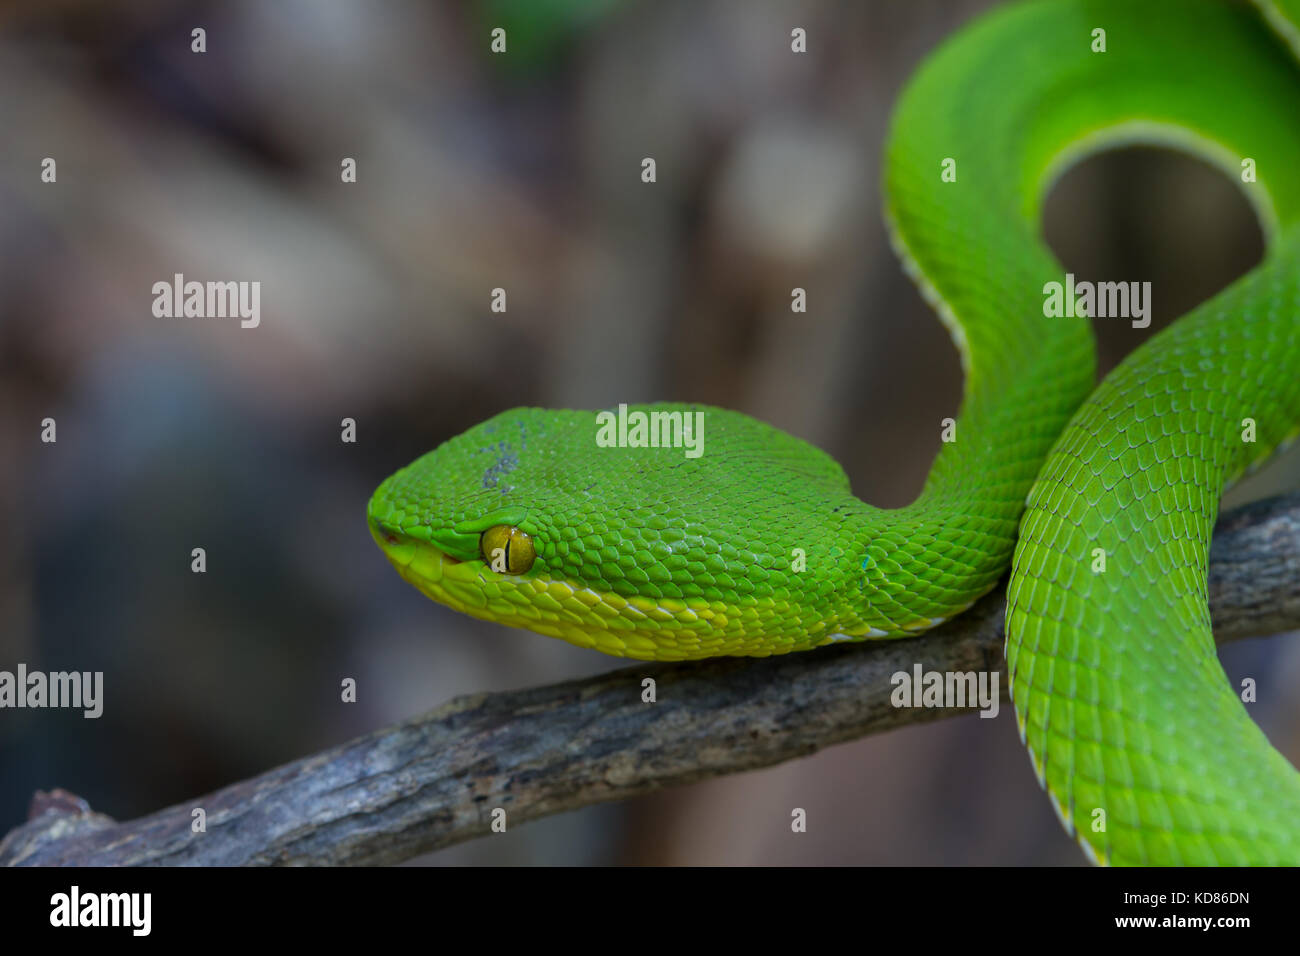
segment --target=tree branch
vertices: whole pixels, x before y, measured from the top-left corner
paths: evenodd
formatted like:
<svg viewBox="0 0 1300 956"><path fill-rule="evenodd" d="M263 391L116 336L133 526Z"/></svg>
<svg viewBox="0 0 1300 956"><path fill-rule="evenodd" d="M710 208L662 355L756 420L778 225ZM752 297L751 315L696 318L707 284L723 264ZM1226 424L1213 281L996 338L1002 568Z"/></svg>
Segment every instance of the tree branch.
<svg viewBox="0 0 1300 956"><path fill-rule="evenodd" d="M1002 627L1005 603L1001 587L963 615L920 638L831 648L769 659L721 659L689 664L643 664L587 679L511 692L460 697L434 711L138 820L118 824L67 792L36 793L29 820L0 840L0 864L63 865L208 864L389 864L489 833L493 808L503 808L510 826L555 813L777 763L868 734L966 711L891 707L891 675L900 670L999 671L1002 700L1007 700ZM1209 592L1218 642L1300 629L1300 494L1242 507L1223 517L1212 545ZM200 806L206 813L206 833L191 833L192 811ZM655 679L657 703L642 702L642 680Z"/></svg>

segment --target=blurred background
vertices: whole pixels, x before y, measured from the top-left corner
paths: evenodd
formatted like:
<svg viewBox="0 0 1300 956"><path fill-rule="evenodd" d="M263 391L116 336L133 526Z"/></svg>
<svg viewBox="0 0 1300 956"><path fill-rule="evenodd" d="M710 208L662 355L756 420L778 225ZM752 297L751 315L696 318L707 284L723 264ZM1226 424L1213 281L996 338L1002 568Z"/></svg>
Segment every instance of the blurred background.
<svg viewBox="0 0 1300 956"><path fill-rule="evenodd" d="M142 815L434 707L459 694L531 686L624 665L590 651L453 614L402 583L368 536L365 501L384 476L476 422L515 405L591 407L668 398L740 408L824 447L846 466L858 495L878 506L903 505L918 491L961 390L960 364L946 334L897 266L880 219L880 154L892 100L924 53L988 4L975 0L345 2L341 0L165 2L61 1L7 5L0 17L0 666L105 671L105 715L96 721L62 710L0 711L0 834L24 819L32 790L64 786L119 820ZM539 821L423 858L425 863L1081 864L1082 857L1054 820L1005 707L996 722L962 717L847 744L787 765ZM1251 211L1230 180L1192 160L1160 151L1127 149L1073 168L1049 195L1043 230L1067 267L1082 278L1152 280L1155 320L1150 331L1102 321L1102 367L1258 262L1263 242ZM1294 764L1300 758L1300 642L1278 639L1237 643L1223 653L1229 676L1259 681L1255 718ZM186 278L261 280L261 327L242 330L236 320L154 318L151 285ZM1293 454L1232 494L1234 503L1300 485L1300 460ZM790 807L808 809L809 833L790 833ZM508 55L489 53L489 30L507 29ZM808 313L790 312L791 287L808 289ZM342 678L358 679L358 703L339 702ZM193 547L207 549L207 573L190 573ZM790 52L792 28L807 30L808 53ZM357 160L357 183L339 182L343 157ZM57 419L57 444L39 441L44 417ZM492 288L507 289L508 312L490 311ZM342 418L357 420L357 443L340 442ZM57 159L57 184L40 181L43 158ZM192 28L206 29L207 53L191 53ZM645 156L656 158L658 182L640 182Z"/></svg>

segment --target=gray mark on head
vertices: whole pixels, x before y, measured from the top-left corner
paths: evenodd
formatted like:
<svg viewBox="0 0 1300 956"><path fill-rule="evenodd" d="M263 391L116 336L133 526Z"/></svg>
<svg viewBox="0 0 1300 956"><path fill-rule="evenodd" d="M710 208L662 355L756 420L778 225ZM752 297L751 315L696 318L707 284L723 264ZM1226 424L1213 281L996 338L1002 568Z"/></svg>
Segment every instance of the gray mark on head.
<svg viewBox="0 0 1300 956"><path fill-rule="evenodd" d="M502 477L515 469L518 464L518 457L511 449L507 442L503 441L494 445L480 449L481 452L493 454L495 458L494 462L484 471L482 482L482 487L488 489L497 487ZM503 494L511 490L508 485L500 489Z"/></svg>

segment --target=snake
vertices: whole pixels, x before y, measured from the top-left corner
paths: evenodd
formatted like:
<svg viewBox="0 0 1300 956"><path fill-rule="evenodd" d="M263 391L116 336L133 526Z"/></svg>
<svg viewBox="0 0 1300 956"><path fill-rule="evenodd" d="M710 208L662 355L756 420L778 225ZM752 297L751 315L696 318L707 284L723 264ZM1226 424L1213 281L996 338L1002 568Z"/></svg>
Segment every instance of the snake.
<svg viewBox="0 0 1300 956"><path fill-rule="evenodd" d="M672 661L785 654L845 642L909 638L951 619L1006 579L1006 675L1019 733L1058 818L1092 863L1142 865L1300 864L1300 776L1257 727L1218 661L1207 601L1208 548L1223 491L1300 433L1300 2L1295 0L1038 0L993 8L964 25L923 58L898 95L885 140L882 185L886 229L903 266L953 337L964 376L960 409L914 502L882 509L855 498L842 466L811 443L734 410L691 403L648 403L603 410L511 408L448 440L383 481L368 504L368 528L397 571L427 596L458 611L620 657ZM1134 144L1188 153L1236 182L1260 221L1266 248L1258 266L1139 345L1098 384L1091 308L1050 316L1045 293L1065 272L1041 235L1041 206L1064 171L1097 152Z"/></svg>

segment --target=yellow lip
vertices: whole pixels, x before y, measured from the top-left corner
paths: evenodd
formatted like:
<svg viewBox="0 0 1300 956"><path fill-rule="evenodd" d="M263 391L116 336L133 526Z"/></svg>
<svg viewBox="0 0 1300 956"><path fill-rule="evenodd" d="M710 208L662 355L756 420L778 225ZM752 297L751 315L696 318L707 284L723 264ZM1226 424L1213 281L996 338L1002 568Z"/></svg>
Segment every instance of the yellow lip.
<svg viewBox="0 0 1300 956"><path fill-rule="evenodd" d="M489 609L489 599L493 590L486 579L489 573L482 561L462 561L443 552L431 544L373 527L372 534L381 549L403 578L432 600L473 616L489 619L498 619Z"/></svg>
<svg viewBox="0 0 1300 956"><path fill-rule="evenodd" d="M418 585L421 581L436 584L442 581L448 568L468 564L446 554L435 547L404 535L392 533L371 525L372 536L381 549L403 577ZM472 574L467 577L477 577Z"/></svg>
<svg viewBox="0 0 1300 956"><path fill-rule="evenodd" d="M733 654L765 656L827 641L823 638L793 639L774 652L763 623L768 615L760 615L755 605L739 607L702 599L663 599L596 591L585 585L540 574L509 576L494 574L482 560L459 561L426 542L372 527L372 536L402 577L430 599L470 616L540 633L615 656L643 659L677 660ZM664 624L674 621L679 627L665 630Z"/></svg>

